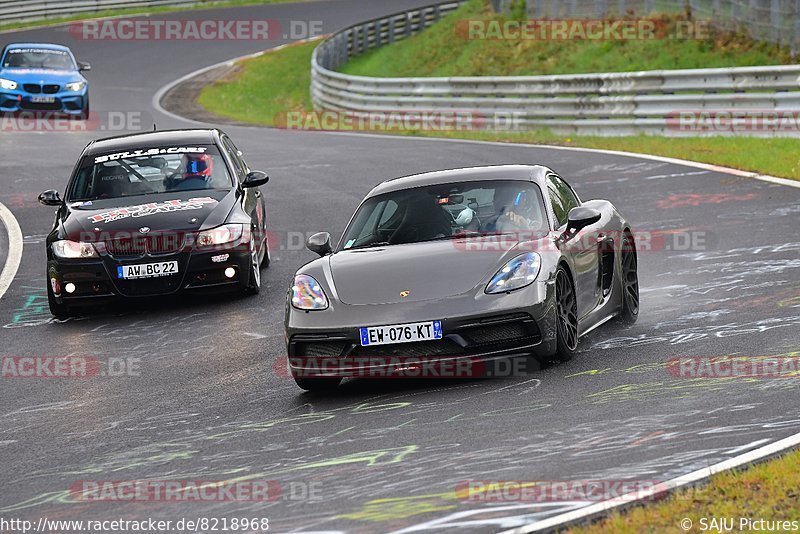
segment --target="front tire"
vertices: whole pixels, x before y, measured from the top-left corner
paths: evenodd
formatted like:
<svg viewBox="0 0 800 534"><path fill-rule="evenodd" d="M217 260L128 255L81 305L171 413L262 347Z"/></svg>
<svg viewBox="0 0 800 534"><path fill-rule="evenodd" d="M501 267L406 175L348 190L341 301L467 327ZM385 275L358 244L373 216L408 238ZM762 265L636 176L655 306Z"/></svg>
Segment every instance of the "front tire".
<svg viewBox="0 0 800 534"><path fill-rule="evenodd" d="M62 320L70 317L71 312L69 307L65 304L57 302L55 296L49 283L48 284L47 289L48 303L51 314L57 319Z"/></svg>
<svg viewBox="0 0 800 534"><path fill-rule="evenodd" d="M264 269L269 268L271 261L270 245L269 240L268 234L265 233L265 237L263 243L263 257L261 261L261 268Z"/></svg>
<svg viewBox="0 0 800 534"><path fill-rule="evenodd" d="M259 254L256 248L255 242L251 238L250 253L250 261L247 286L245 288L245 293L249 295L254 295L259 293L261 288L261 270Z"/></svg>
<svg viewBox="0 0 800 534"><path fill-rule="evenodd" d="M556 273L556 299L557 347L555 357L558 361L564 362L571 360L577 351L578 341L578 328L576 294L574 289L574 285L568 272L564 267L559 266Z"/></svg>
<svg viewBox="0 0 800 534"><path fill-rule="evenodd" d="M307 391L315 392L326 391L330 391L338 387L342 379L341 377L315 377L313 378L292 376L299 387Z"/></svg>
<svg viewBox="0 0 800 534"><path fill-rule="evenodd" d="M80 113L79 118L80 120L84 120L85 121L89 119L90 113L90 105L87 96L86 102Z"/></svg>
<svg viewBox="0 0 800 534"><path fill-rule="evenodd" d="M639 308L638 260L637 260L634 237L626 233L625 237L623 238L621 256L621 284L623 293L622 298L622 306L620 316L620 320L623 324L630 325L634 324L638 318Z"/></svg>

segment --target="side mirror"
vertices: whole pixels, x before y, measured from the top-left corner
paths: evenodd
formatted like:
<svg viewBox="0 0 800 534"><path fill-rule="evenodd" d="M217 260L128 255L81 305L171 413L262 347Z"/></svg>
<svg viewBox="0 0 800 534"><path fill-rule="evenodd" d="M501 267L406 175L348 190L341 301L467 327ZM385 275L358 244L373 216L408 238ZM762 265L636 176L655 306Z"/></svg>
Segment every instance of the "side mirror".
<svg viewBox="0 0 800 534"><path fill-rule="evenodd" d="M54 190L47 190L40 194L38 197L39 202L44 205L51 206L60 206L63 202L60 197L59 191Z"/></svg>
<svg viewBox="0 0 800 534"><path fill-rule="evenodd" d="M562 242L569 239L582 229L595 223L600 220L601 214L598 210L588 207L578 206L571 209L568 214L568 220L566 229L564 233L560 238Z"/></svg>
<svg viewBox="0 0 800 534"><path fill-rule="evenodd" d="M269 181L269 177L266 173L259 171L253 171L248 173L242 185L243 188L249 188L258 187L265 184Z"/></svg>
<svg viewBox="0 0 800 534"><path fill-rule="evenodd" d="M89 63L85 62L78 62L78 70L82 72L91 71L91 66Z"/></svg>
<svg viewBox="0 0 800 534"><path fill-rule="evenodd" d="M321 256L329 255L332 252L331 237L328 232L321 232L311 235L306 242L306 247L311 251Z"/></svg>

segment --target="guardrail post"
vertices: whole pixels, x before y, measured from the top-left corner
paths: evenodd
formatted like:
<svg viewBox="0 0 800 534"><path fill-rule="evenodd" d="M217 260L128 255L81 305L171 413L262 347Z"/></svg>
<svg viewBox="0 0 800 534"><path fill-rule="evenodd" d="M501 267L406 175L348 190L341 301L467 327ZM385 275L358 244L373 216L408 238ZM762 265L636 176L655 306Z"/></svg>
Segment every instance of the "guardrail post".
<svg viewBox="0 0 800 534"><path fill-rule="evenodd" d="M388 43L390 43L394 42L395 32L396 31L395 26L395 19L392 15L392 17L389 17L388 24L388 28L387 30L388 34L387 39Z"/></svg>
<svg viewBox="0 0 800 534"><path fill-rule="evenodd" d="M775 44L780 42L780 32L779 30L781 17L780 14L780 0L772 0L770 8L771 14L771 28L772 40Z"/></svg>
<svg viewBox="0 0 800 534"><path fill-rule="evenodd" d="M793 33L792 38L791 49L792 59L796 58L798 54L798 44L800 41L800 0L795 0L794 21Z"/></svg>

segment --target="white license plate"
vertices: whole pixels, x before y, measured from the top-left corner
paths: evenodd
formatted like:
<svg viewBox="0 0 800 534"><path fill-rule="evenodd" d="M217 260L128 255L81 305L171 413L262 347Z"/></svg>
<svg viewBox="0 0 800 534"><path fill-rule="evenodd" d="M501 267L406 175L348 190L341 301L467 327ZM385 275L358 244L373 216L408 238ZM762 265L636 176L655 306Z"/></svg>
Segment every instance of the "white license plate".
<svg viewBox="0 0 800 534"><path fill-rule="evenodd" d="M55 101L55 97L45 96L33 96L29 99L34 103L54 103Z"/></svg>
<svg viewBox="0 0 800 534"><path fill-rule="evenodd" d="M123 279L127 279L148 278L172 275L178 273L178 261L166 261L164 262L118 266L117 271L118 278Z"/></svg>
<svg viewBox="0 0 800 534"><path fill-rule="evenodd" d="M364 327L360 328L360 336L361 346L366 346L390 344L442 339L442 330L441 321L424 322L396 325L392 325L372 327Z"/></svg>

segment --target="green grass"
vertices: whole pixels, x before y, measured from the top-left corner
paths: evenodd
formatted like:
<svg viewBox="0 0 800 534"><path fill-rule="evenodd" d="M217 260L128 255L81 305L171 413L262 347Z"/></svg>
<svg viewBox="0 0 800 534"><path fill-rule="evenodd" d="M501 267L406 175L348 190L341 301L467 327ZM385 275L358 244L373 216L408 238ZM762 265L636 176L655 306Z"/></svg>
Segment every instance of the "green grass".
<svg viewBox="0 0 800 534"><path fill-rule="evenodd" d="M396 131L392 133L437 137L454 137L490 141L576 146L646 153L692 160L800 180L800 140L788 138L717 137L670 138L646 136L611 137L561 136L545 131L515 132L468 132ZM294 45L242 62L238 70L229 78L204 88L198 102L212 113L246 123L273 126L281 124L282 113L288 111L311 111L309 92L311 54L317 42Z"/></svg>
<svg viewBox="0 0 800 534"><path fill-rule="evenodd" d="M751 467L743 471L727 472L713 477L707 485L674 494L659 502L643 507L637 507L621 513L617 512L602 520L586 527L570 529L570 534L599 534L609 532L624 534L685 532L678 525L683 518L689 518L694 525L690 532L701 532L701 518L735 518L735 531L739 530L738 518L746 518L783 521L800 521L800 452L794 451L781 458Z"/></svg>
<svg viewBox="0 0 800 534"><path fill-rule="evenodd" d="M29 28L62 24L82 20L109 17L116 17L128 15L134 15L153 14L214 8L289 2L294 0L209 0L196 5L182 6L159 6L136 8L129 8L106 10L84 13L79 15L39 19L34 20L0 24L0 31L20 30Z"/></svg>
<svg viewBox="0 0 800 534"><path fill-rule="evenodd" d="M472 0L423 32L389 46L380 48L355 58L339 69L349 74L381 77L442 76L534 75L647 70L747 66L792 63L788 49L755 41L742 34L710 32L707 39L570 40L528 40L466 39L466 20L501 21L506 20L492 13L487 0ZM652 15L650 19L665 29L664 35L674 34L674 28L686 15Z"/></svg>
<svg viewBox="0 0 800 534"><path fill-rule="evenodd" d="M311 110L311 103L309 91L311 54L319 41L306 43L294 44L243 62L235 72L227 78L204 88L198 99L198 103L213 113L243 122L273 126L280 121L279 114L289 111Z"/></svg>

